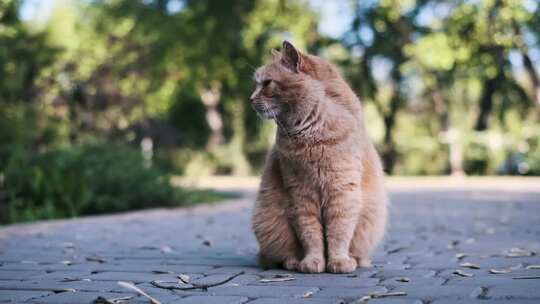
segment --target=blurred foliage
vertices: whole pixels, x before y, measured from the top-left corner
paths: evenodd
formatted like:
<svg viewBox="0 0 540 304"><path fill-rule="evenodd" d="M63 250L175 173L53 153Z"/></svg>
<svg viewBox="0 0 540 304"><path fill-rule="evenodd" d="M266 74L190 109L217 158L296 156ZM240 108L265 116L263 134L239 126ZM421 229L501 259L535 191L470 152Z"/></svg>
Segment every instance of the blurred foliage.
<svg viewBox="0 0 540 304"><path fill-rule="evenodd" d="M169 176L156 167L146 167L140 152L124 145L95 143L82 145L74 148L51 151L37 155L18 153L5 164L3 194L7 204L4 206L2 222L6 223L31 220L117 212L156 207L170 207L201 202L211 202L225 197L210 191L185 191L170 184Z"/></svg>
<svg viewBox="0 0 540 304"><path fill-rule="evenodd" d="M142 142L151 143L149 153L171 173L190 175L232 174L242 175L259 173L266 152L273 141L275 126L269 121L261 122L249 107L248 97L253 88L252 73L269 58L271 48L279 48L283 39L292 40L298 47L328 58L339 66L364 103L366 123L380 151L388 173L407 175L466 174L540 174L540 83L538 71L540 31L540 4L531 0L483 0L477 1L391 0L331 2L352 13L352 21L341 37L326 37L318 31L320 13L309 0L128 0L58 1L49 19L42 21L20 21L20 10L24 0L0 0L0 175L2 207L35 204L41 209L15 218L10 208L12 220L146 207L122 183L156 185L157 189L147 190L146 186L134 187L149 192L145 199L170 205L176 195L163 180L164 172L153 167L146 168L138 154ZM112 189L93 179L89 166L93 161L103 176L110 176L121 200L113 203ZM116 150L131 156L106 170L106 163L119 156ZM121 175L123 165L132 168L134 177ZM56 210L51 202L57 200L66 207ZM92 160L91 151L101 153Z"/></svg>

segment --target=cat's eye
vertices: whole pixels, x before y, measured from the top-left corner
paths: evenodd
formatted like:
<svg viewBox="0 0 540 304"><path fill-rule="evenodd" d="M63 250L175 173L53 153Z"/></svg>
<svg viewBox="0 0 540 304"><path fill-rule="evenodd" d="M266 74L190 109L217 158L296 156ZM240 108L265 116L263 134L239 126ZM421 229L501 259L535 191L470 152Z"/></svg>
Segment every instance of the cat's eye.
<svg viewBox="0 0 540 304"><path fill-rule="evenodd" d="M266 81L265 79L262 83L262 84L264 87L268 86L271 82L273 80L268 79Z"/></svg>

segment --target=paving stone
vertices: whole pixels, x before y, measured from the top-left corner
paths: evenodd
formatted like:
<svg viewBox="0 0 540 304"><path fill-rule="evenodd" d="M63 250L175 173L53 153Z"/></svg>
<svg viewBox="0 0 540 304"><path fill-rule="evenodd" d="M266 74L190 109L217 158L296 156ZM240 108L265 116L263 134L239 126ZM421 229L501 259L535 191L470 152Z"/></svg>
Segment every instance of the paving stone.
<svg viewBox="0 0 540 304"><path fill-rule="evenodd" d="M210 271L213 267L212 266L196 265L178 265L164 264L158 262L150 264L128 264L130 263L116 264L112 265L110 264L96 265L90 269L94 272L114 271L123 272L145 272L162 271L171 272L179 274L185 273L190 274L202 273Z"/></svg>
<svg viewBox="0 0 540 304"><path fill-rule="evenodd" d="M442 278L436 278L414 277L394 277L382 281L378 284L388 288L391 287L393 288L391 289L398 288L401 286L409 286L413 285L424 286L425 288L429 288L431 286L437 285L441 285L447 281Z"/></svg>
<svg viewBox="0 0 540 304"><path fill-rule="evenodd" d="M505 299L509 300L520 299L535 299L540 303L540 295L538 291L540 287L540 280L518 280L511 280L513 281L507 284L502 284L492 285L488 286L486 296L484 296L488 299Z"/></svg>
<svg viewBox="0 0 540 304"><path fill-rule="evenodd" d="M423 300L417 299L408 299L402 298L398 297L393 297L374 299L370 299L367 303L374 304L421 304L425 304Z"/></svg>
<svg viewBox="0 0 540 304"><path fill-rule="evenodd" d="M92 302L100 296L110 300L110 299L114 299L127 297L131 297L128 303L133 304L148 304L148 300L146 298L138 296L132 293L107 293L85 292L62 292L64 293L55 294L26 302L36 304L92 304ZM174 299L168 299L172 301Z"/></svg>
<svg viewBox="0 0 540 304"><path fill-rule="evenodd" d="M30 277L29 279L35 281L43 280L54 281L70 280L90 278L91 272L87 270L81 271L56 271L40 272Z"/></svg>
<svg viewBox="0 0 540 304"><path fill-rule="evenodd" d="M368 303L489 303L540 303L540 279L514 280L515 276L538 276L540 270L525 268L529 265L540 265L540 199L539 190L533 193L470 189L441 189L392 192L391 222L386 238L373 255L373 267L360 269L351 274L303 274L277 269L263 270L256 263L257 243L249 228L251 209L256 189L249 190L239 202L192 209L172 209L24 225L24 229L17 226L0 228L0 302L11 296L17 303L37 295L41 298L25 301L29 303L89 303L99 295L122 296L132 292L117 285L116 280L133 281L141 288L164 303L294 303L351 303L373 292L406 292L407 296L372 299ZM218 283L239 272L243 274L224 284L204 290L173 291L154 287L149 282L153 280L176 280L177 274L187 274L198 284ZM502 254L512 248L524 248L537 255L510 258ZM292 275L296 280L281 282L261 283L260 278L271 278L277 275ZM488 272L490 268L501 269L512 267L509 274L494 275ZM481 269L465 269L459 265L466 262L479 265ZM452 273L458 269L474 275L469 278L458 276ZM64 282L66 278L93 280ZM134 303L147 303L146 299L136 298ZM102 257L104 261L86 259L93 256ZM138 238L125 238L127 231ZM409 282L396 281L402 277L410 278ZM211 246L204 246L204 240L211 240ZM459 259L456 254L467 254ZM60 292L72 289L77 292Z"/></svg>
<svg viewBox="0 0 540 304"><path fill-rule="evenodd" d="M115 292L123 289L114 282L74 281L70 282L50 281L0 281L0 290L18 290L41 291L50 291L61 292L67 290L105 292Z"/></svg>
<svg viewBox="0 0 540 304"><path fill-rule="evenodd" d="M260 298L253 301L250 301L249 304L285 304L283 303L292 304L342 304L347 303L343 300L339 299L324 299L304 298L300 299L292 298L283 299L277 298Z"/></svg>
<svg viewBox="0 0 540 304"><path fill-rule="evenodd" d="M53 293L52 292L42 291L36 291L14 290L0 290L0 303L18 303L29 300L47 296Z"/></svg>
<svg viewBox="0 0 540 304"><path fill-rule="evenodd" d="M87 277L93 281L128 281L138 283L148 282L156 280L165 281L177 281L177 274L155 274L151 273L129 272L101 272L99 273L91 275ZM203 276L198 274L188 274L192 279L196 279Z"/></svg>
<svg viewBox="0 0 540 304"><path fill-rule="evenodd" d="M210 274L234 274L239 272L243 272L247 274L257 274L263 272L263 271L264 270L259 267L255 266L239 266L233 267L229 266L226 266L222 267L217 267L211 270L205 272L205 273Z"/></svg>
<svg viewBox="0 0 540 304"><path fill-rule="evenodd" d="M435 276L437 272L433 270L427 269L382 269L376 273L376 277L381 278L392 278L399 277L420 278L431 278Z"/></svg>
<svg viewBox="0 0 540 304"><path fill-rule="evenodd" d="M210 274L204 277L198 277L192 278L191 282L202 285L206 284L207 285L215 284L221 282L228 280L232 276L229 274ZM260 277L255 275L241 275L234 278L225 284L230 286L231 285L241 285L256 284L260 279Z"/></svg>
<svg viewBox="0 0 540 304"><path fill-rule="evenodd" d="M487 300L479 300L481 299L475 300L471 299L463 300L459 300L459 303L455 300L445 299L438 299L440 300L435 300L431 302L434 304L453 304L457 303L462 304L481 304L485 303L502 304L506 303L517 304L538 304L538 300L524 299L499 300L495 300L491 299Z"/></svg>
<svg viewBox="0 0 540 304"><path fill-rule="evenodd" d="M4 271L0 269L0 280L7 280L11 281L16 280L24 280L29 279L33 276L40 274L40 272L36 271L7 271L9 270Z"/></svg>
<svg viewBox="0 0 540 304"><path fill-rule="evenodd" d="M173 301L167 303L174 304L203 304L201 303L208 304L239 304L246 303L249 299L245 297L227 296L192 296Z"/></svg>
<svg viewBox="0 0 540 304"><path fill-rule="evenodd" d="M475 289L480 286L469 285L463 286L431 286L427 289L426 286L416 285L403 285L391 291L394 292L401 291L407 293L406 298L421 299L427 301L444 298L448 298L452 299L456 301L464 299L476 298L471 295Z"/></svg>
<svg viewBox="0 0 540 304"><path fill-rule="evenodd" d="M264 283L256 282L257 285L272 286L305 286L328 287L347 287L351 288L364 287L371 287L377 285L380 279L372 278L361 278L355 277L319 275L307 275L297 274L292 276L294 280L279 282Z"/></svg>
<svg viewBox="0 0 540 304"><path fill-rule="evenodd" d="M340 298L349 300L352 299L358 299L371 293L379 292L383 293L389 291L385 287L379 286L373 286L375 287L354 288L332 287L322 289L318 292L313 295L313 298Z"/></svg>
<svg viewBox="0 0 540 304"><path fill-rule="evenodd" d="M264 297L271 297L300 298L306 294L315 294L320 290L315 287L308 287L286 286L288 287L280 286L275 286L271 287L265 286L220 286L218 287L210 288L208 292L217 295L225 295L242 296L251 298Z"/></svg>

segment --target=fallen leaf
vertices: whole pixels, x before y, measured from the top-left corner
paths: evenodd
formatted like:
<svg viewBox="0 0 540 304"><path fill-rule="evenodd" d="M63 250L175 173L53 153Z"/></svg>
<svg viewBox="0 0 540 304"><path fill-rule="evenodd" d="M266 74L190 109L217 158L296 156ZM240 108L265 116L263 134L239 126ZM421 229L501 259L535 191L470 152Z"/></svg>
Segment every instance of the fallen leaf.
<svg viewBox="0 0 540 304"><path fill-rule="evenodd" d="M398 291L396 292L378 293L373 293L368 295L372 298L382 298L396 296L405 296L408 294L405 292Z"/></svg>
<svg viewBox="0 0 540 304"><path fill-rule="evenodd" d="M365 303L369 301L372 297L369 295L365 296L364 296L357 300L356 303Z"/></svg>
<svg viewBox="0 0 540 304"><path fill-rule="evenodd" d="M191 278L187 275L181 274L176 277L181 281L179 282L181 282L185 284L189 284Z"/></svg>
<svg viewBox="0 0 540 304"><path fill-rule="evenodd" d="M91 261L101 263L106 263L107 261L102 257L95 255L94 256L90 256L85 258L87 261Z"/></svg>
<svg viewBox="0 0 540 304"><path fill-rule="evenodd" d="M479 267L478 265L466 262L467 263L461 263L460 266L461 267L473 269L480 269L480 265Z"/></svg>
<svg viewBox="0 0 540 304"><path fill-rule="evenodd" d="M458 253L455 255L456 259L460 260L468 256L467 254L463 253Z"/></svg>
<svg viewBox="0 0 540 304"><path fill-rule="evenodd" d="M457 270L452 273L462 277L472 277L473 275L474 274L467 273L460 270Z"/></svg>
<svg viewBox="0 0 540 304"><path fill-rule="evenodd" d="M130 300L134 298L133 296L129 296L116 298L107 299L101 296L99 296L91 303L94 304L117 304L126 303Z"/></svg>
<svg viewBox="0 0 540 304"><path fill-rule="evenodd" d="M456 248L456 246L460 244L460 241L459 240L455 240L453 241L449 244L447 246L448 249L452 249Z"/></svg>
<svg viewBox="0 0 540 304"><path fill-rule="evenodd" d="M396 281L400 282L404 282L406 283L410 282L410 279L407 277L399 277L401 278L397 278Z"/></svg>
<svg viewBox="0 0 540 304"><path fill-rule="evenodd" d="M68 277L63 279L59 282L67 282L84 281L91 281L91 279L87 278L70 278Z"/></svg>
<svg viewBox="0 0 540 304"><path fill-rule="evenodd" d="M511 271L511 269L491 269L490 268L489 273L494 274L503 274L510 273Z"/></svg>
<svg viewBox="0 0 540 304"><path fill-rule="evenodd" d="M151 281L150 284L154 286L154 287L171 290L189 290L200 289L204 291L208 291L208 288L214 287L225 284L229 282L239 276L244 274L246 272L242 271L233 275L222 281L210 284L198 284L194 283L188 284L192 286L172 286L162 285L162 283L177 283L177 282L155 281Z"/></svg>
<svg viewBox="0 0 540 304"><path fill-rule="evenodd" d="M210 247L212 247L213 244L212 241L208 240L205 240L201 243L204 245Z"/></svg>
<svg viewBox="0 0 540 304"><path fill-rule="evenodd" d="M134 285L133 283L129 282L118 281L117 284L123 287L134 291L141 295L149 300L151 304L161 304L161 302L156 299L152 297L142 290Z"/></svg>
<svg viewBox="0 0 540 304"><path fill-rule="evenodd" d="M279 282L291 281L296 279L292 277L284 277L282 278L272 278L262 279L258 282L264 283Z"/></svg>
<svg viewBox="0 0 540 304"><path fill-rule="evenodd" d="M62 292L75 292L78 290L71 288L67 288L63 289L55 289L54 291L55 293Z"/></svg>
<svg viewBox="0 0 540 304"><path fill-rule="evenodd" d="M302 298L311 298L313 294L313 292L311 291L307 291L309 292L305 292L302 296Z"/></svg>
<svg viewBox="0 0 540 304"><path fill-rule="evenodd" d="M405 249L407 249L407 247L396 247L398 248L391 249L387 251L387 254L393 254L401 251Z"/></svg>
<svg viewBox="0 0 540 304"><path fill-rule="evenodd" d="M540 265L529 265L525 267L527 268L525 269L540 269Z"/></svg>
<svg viewBox="0 0 540 304"><path fill-rule="evenodd" d="M506 257L525 257L534 256L537 254L533 251L520 248L512 248L506 253Z"/></svg>
<svg viewBox="0 0 540 304"><path fill-rule="evenodd" d="M158 270L152 270L151 272L154 274L170 274L174 273L172 271Z"/></svg>

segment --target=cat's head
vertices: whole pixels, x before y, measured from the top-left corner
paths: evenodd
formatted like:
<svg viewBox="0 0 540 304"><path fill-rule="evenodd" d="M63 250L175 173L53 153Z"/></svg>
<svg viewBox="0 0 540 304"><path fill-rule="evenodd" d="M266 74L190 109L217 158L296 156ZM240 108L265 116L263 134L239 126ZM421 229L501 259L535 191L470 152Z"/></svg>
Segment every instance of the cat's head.
<svg viewBox="0 0 540 304"><path fill-rule="evenodd" d="M323 81L338 76L331 65L321 58L303 53L299 51L288 41L284 41L281 52L272 49L272 62L269 63L257 69L254 76L256 84L255 89L250 98L252 106L257 113L262 117L267 119L286 118L296 118L305 114L313 105L313 100L317 99L315 95L320 94L324 94L324 88Z"/></svg>

